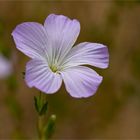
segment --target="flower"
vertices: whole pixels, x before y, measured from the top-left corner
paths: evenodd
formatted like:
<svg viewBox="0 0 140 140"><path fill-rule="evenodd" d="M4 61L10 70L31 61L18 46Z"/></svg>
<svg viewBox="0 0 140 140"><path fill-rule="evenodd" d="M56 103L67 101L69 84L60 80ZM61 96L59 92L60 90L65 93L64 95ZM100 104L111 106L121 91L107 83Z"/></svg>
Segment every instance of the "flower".
<svg viewBox="0 0 140 140"><path fill-rule="evenodd" d="M12 33L17 49L18 49L26 55L32 59L26 64L25 81L29 87L35 87L45 93L50 94L55 93L60 87L63 80L65 85L66 89L70 95L77 98L84 97L88 97L94 94L102 81L102 77L93 70L92 69L81 65L89 65L101 68L107 68L109 59L108 51L107 47L101 44L95 43L84 42L79 44L72 48L79 34L80 30L80 23L75 19L72 20L65 16L61 15L50 14L46 19L44 25L34 22L26 22L21 24L16 27Z"/></svg>
<svg viewBox="0 0 140 140"><path fill-rule="evenodd" d="M11 62L7 59L1 54L0 55L0 79L3 79L9 76L12 72L12 66Z"/></svg>

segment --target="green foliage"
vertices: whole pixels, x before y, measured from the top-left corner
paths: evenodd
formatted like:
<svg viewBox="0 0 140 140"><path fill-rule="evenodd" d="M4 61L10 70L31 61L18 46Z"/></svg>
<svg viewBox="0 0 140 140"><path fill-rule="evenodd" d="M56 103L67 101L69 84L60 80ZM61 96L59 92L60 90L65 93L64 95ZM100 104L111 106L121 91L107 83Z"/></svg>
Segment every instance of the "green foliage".
<svg viewBox="0 0 140 140"><path fill-rule="evenodd" d="M37 96L34 97L34 102L35 108L39 115L41 116L46 114L48 107L48 102L42 99L42 96L41 95L39 96L35 97ZM41 94L43 93L39 93Z"/></svg>
<svg viewBox="0 0 140 140"><path fill-rule="evenodd" d="M34 96L34 103L36 111L39 113L39 104L38 97Z"/></svg>
<svg viewBox="0 0 140 140"><path fill-rule="evenodd" d="M50 116L48 123L45 129L45 135L46 139L47 139L51 137L54 131L55 127L56 115L55 116L54 114Z"/></svg>
<svg viewBox="0 0 140 140"><path fill-rule="evenodd" d="M49 139L52 135L54 131L55 125L56 115L51 115L47 123L46 122L45 117L46 119L46 115L48 108L48 102L47 102L45 97L46 95L40 92L39 96L34 96L34 102L35 108L38 114L38 135L40 140L48 140L48 137Z"/></svg>
<svg viewBox="0 0 140 140"><path fill-rule="evenodd" d="M48 102L45 102L43 106L42 106L40 110L39 115L43 115L46 114L48 107Z"/></svg>

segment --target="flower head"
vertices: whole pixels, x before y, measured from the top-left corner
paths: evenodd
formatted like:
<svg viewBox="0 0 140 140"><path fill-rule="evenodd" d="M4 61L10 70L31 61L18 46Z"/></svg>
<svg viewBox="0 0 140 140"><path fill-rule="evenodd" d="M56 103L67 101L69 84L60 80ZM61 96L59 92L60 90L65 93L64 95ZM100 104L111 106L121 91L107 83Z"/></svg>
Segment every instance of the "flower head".
<svg viewBox="0 0 140 140"><path fill-rule="evenodd" d="M0 79L2 79L8 77L12 72L12 66L11 62L7 59L1 54L0 55Z"/></svg>
<svg viewBox="0 0 140 140"><path fill-rule="evenodd" d="M107 68L109 59L108 51L107 47L101 44L95 43L84 42L72 47L74 44L79 34L80 30L80 24L76 19L72 20L67 17L60 15L50 14L46 19L44 25L34 22L26 22L21 24L16 27L12 33L17 48L26 55L32 59L27 63L26 68L25 81L29 87L35 87L44 92L49 94L54 93L59 89L61 85L63 80L67 91L68 91L71 96L79 98L82 97L89 97L95 93L103 78L100 76L92 69L81 65L89 65L101 68Z"/></svg>

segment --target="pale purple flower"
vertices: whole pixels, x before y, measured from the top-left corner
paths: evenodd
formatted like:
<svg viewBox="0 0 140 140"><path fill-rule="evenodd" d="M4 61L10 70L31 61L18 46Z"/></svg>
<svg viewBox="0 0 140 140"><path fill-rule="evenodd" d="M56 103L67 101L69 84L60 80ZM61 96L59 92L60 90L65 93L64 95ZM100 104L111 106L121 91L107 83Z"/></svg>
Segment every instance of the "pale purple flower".
<svg viewBox="0 0 140 140"><path fill-rule="evenodd" d="M17 49L18 49L31 58L31 60L27 63L26 68L25 81L29 87L35 87L43 92L48 94L55 93L59 89L61 85L63 79L66 89L70 95L77 98L84 97L88 97L94 94L102 81L102 77L93 70L85 66L80 65L89 65L101 68L107 68L109 59L108 51L107 47L101 44L95 43L84 42L72 47L74 44L79 34L80 30L80 24L76 19L72 20L62 15L58 15L50 14L45 21L44 26L38 23L34 22L26 22L18 25L12 33Z"/></svg>
<svg viewBox="0 0 140 140"><path fill-rule="evenodd" d="M6 58L1 54L0 55L0 79L3 79L9 76L12 72L12 63Z"/></svg>

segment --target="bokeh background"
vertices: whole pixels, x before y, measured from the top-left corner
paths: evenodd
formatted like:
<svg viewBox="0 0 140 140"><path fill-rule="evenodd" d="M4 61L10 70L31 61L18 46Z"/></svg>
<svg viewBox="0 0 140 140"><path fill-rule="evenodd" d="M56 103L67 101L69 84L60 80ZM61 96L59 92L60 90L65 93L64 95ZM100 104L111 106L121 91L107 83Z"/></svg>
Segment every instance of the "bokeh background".
<svg viewBox="0 0 140 140"><path fill-rule="evenodd" d="M102 70L95 68L98 73L104 77L104 79L96 94L90 98L82 99L76 99L71 97L65 90L64 85L58 93L51 95L47 95L47 99L49 103L49 114L55 113L57 115L56 128L52 139L130 139L140 139L140 4L138 0L131 0L127 1L119 0L105 0L93 1L95 0L87 1L82 0L76 1L41 1L37 0L15 1L8 1L0 0L0 52L12 63L13 67L12 74L4 79L0 79L0 139L36 139L37 137L36 125L37 117L34 106L34 96L38 95L39 91L33 88L33 89L28 88L23 78L23 73L25 69L25 65L29 58L17 50L11 35L12 30L20 23L28 21L33 21L43 23L46 17L51 13L62 14L71 18L75 18L79 20L81 24L81 32L76 44L85 41L102 43L108 46L110 57L109 69Z"/></svg>

